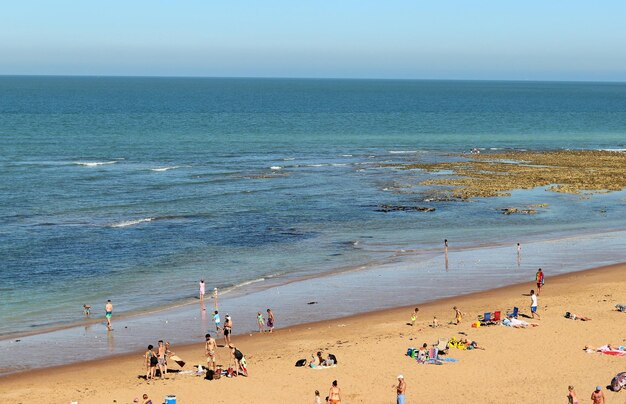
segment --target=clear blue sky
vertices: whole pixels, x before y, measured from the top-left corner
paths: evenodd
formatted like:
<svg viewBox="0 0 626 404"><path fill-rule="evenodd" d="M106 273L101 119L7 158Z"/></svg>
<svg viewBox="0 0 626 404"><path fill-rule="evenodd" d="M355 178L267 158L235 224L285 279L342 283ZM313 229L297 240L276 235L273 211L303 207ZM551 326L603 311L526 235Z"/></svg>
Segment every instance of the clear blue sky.
<svg viewBox="0 0 626 404"><path fill-rule="evenodd" d="M567 80L605 80L626 81L626 1L532 0L519 1L441 0L422 1L366 0L261 0L256 1L96 0L17 0L3 2L0 17L0 74L52 74L298 77L342 77Z"/></svg>

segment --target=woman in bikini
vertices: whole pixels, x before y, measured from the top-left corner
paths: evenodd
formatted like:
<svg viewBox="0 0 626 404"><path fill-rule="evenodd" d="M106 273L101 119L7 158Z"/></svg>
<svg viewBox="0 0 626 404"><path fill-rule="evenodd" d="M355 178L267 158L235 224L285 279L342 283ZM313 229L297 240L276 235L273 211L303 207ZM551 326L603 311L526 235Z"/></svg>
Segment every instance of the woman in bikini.
<svg viewBox="0 0 626 404"><path fill-rule="evenodd" d="M337 385L337 380L334 380L330 389L329 394L329 403L332 404L340 404L341 402L341 390Z"/></svg>

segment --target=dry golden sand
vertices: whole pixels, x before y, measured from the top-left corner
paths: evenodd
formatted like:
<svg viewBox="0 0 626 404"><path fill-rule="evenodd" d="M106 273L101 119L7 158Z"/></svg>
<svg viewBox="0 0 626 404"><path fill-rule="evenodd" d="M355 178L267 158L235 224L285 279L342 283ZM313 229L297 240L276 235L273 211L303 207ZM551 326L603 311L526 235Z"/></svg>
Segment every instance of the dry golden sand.
<svg viewBox="0 0 626 404"><path fill-rule="evenodd" d="M425 181L421 185L430 185L452 187L439 192L450 197L465 199L479 197L505 196L515 189L528 189L547 186L549 191L572 193L617 191L626 188L626 153L606 151L523 151L472 155L462 161L427 164L411 164L397 166L406 169L423 169L429 171L449 170L453 173L442 178Z"/></svg>
<svg viewBox="0 0 626 404"><path fill-rule="evenodd" d="M158 404L166 394L176 394L179 403L313 403L313 390L320 389L323 400L333 379L337 379L344 395L344 403L395 403L393 385L398 374L403 374L407 382L407 403L565 403L568 384L574 384L581 403L590 402L589 397L596 385L606 386L615 374L626 369L626 358L584 353L582 347L587 344L598 346L609 343L626 345L626 314L613 310L615 303L626 303L626 264L555 277L547 271L546 285L539 299L540 324L537 328L515 329L499 326L472 329L469 322L481 312L519 306L522 313L528 313L529 291L534 283L527 283L421 305L416 328L406 325L413 308L400 308L278 330L272 335L235 336L234 341L248 357L250 376L209 382L193 376L169 375L169 379L148 384L137 377L144 373L142 353L14 375L0 379L1 403L68 403L73 400L83 403L129 403L146 392ZM487 349L483 351L451 351L449 356L461 362L441 365L420 365L405 356L406 348L426 342L432 343L439 337L459 336L461 330ZM336 354L340 363L338 367L318 370L294 367L295 360L308 357L318 349ZM176 347L175 351L190 363L203 363L203 342L191 346ZM446 324L452 317L454 304L467 314L460 326ZM626 403L626 390L619 393L605 391L608 403ZM563 318L565 310L592 317L588 323ZM435 315L444 326L434 329L427 326ZM226 361L226 348L219 348L220 363Z"/></svg>

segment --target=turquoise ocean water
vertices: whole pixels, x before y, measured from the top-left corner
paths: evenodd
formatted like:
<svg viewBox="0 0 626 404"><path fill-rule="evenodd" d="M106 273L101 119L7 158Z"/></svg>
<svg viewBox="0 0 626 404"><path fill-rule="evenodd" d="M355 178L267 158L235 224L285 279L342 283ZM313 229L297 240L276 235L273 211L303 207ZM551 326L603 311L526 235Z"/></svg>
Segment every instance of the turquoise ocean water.
<svg viewBox="0 0 626 404"><path fill-rule="evenodd" d="M419 182L436 174L385 168L386 163L438 161L448 153L466 152L473 147L485 149L626 149L626 84L594 83L158 78L0 77L0 335L37 331L81 321L82 303L90 303L98 314L107 298L116 302L116 314L142 312L183 303L195 297L199 278L225 292L254 290L327 273L389 264L406 252L431 259L446 237L455 249L470 251L491 246L535 243L535 250L550 253L541 240L563 240L574 235L589 235L595 253L576 257L577 268L623 260L622 238L607 240L597 234L626 229L626 204L624 191L585 198L536 190L515 192L511 197L471 201L427 202ZM497 208L547 202L551 206L534 216L503 216ZM379 204L435 206L436 212L378 212ZM472 271L471 261L489 266L488 254L469 255L466 261L452 261L451 269ZM390 299L372 302L368 310L395 304L392 285L385 286ZM464 292L458 285L440 286L448 294ZM536 257L529 261L529 273L543 262Z"/></svg>

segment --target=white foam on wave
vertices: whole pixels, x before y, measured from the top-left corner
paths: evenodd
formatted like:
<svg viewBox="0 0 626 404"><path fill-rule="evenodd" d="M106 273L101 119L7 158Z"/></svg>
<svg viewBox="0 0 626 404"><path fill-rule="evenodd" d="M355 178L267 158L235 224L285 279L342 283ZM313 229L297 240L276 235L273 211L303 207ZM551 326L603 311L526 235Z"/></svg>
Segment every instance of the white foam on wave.
<svg viewBox="0 0 626 404"><path fill-rule="evenodd" d="M104 165L109 165L117 163L117 161L96 162L89 162L75 161L77 162L73 162L73 164L82 166L91 167L99 166Z"/></svg>
<svg viewBox="0 0 626 404"><path fill-rule="evenodd" d="M144 218L133 220L124 221L116 223L114 223L108 226L108 227L115 228L121 228L133 226L142 223L150 222L154 220L154 218L150 217L148 218Z"/></svg>
<svg viewBox="0 0 626 404"><path fill-rule="evenodd" d="M351 157L354 155L350 154L345 154L341 155L341 157Z"/></svg>
<svg viewBox="0 0 626 404"><path fill-rule="evenodd" d="M626 152L626 148L602 148L600 149L596 149L600 151L619 152Z"/></svg>
<svg viewBox="0 0 626 404"><path fill-rule="evenodd" d="M284 167L278 166L271 166L270 169L273 170L280 170Z"/></svg>
<svg viewBox="0 0 626 404"><path fill-rule="evenodd" d="M287 158L284 158L283 161L292 161L296 159L292 157L291 157Z"/></svg>
<svg viewBox="0 0 626 404"><path fill-rule="evenodd" d="M160 172L162 172L179 168L183 167L181 166L167 166L169 167L153 168L152 167L151 171Z"/></svg>
<svg viewBox="0 0 626 404"><path fill-rule="evenodd" d="M392 154L415 154L419 152L420 151L414 150L390 150L389 153Z"/></svg>

